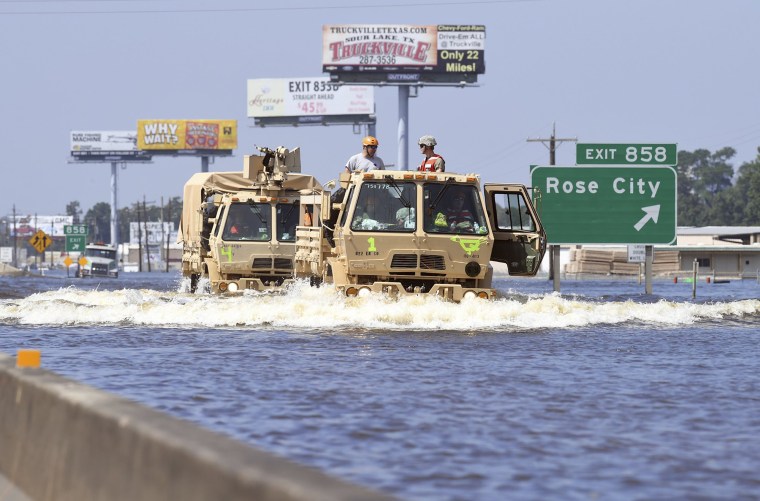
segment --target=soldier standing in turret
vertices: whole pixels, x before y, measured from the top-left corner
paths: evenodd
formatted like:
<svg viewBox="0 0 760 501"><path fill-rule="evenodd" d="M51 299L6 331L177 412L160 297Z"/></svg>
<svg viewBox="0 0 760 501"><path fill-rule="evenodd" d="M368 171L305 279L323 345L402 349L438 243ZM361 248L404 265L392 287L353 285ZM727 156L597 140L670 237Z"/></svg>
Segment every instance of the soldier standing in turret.
<svg viewBox="0 0 760 501"><path fill-rule="evenodd" d="M425 155L425 158L418 169L418 171L439 172L445 172L445 162L442 156L439 155L434 152L434 148L437 143L434 137L430 135L424 135L419 139L418 144L421 149L421 153Z"/></svg>

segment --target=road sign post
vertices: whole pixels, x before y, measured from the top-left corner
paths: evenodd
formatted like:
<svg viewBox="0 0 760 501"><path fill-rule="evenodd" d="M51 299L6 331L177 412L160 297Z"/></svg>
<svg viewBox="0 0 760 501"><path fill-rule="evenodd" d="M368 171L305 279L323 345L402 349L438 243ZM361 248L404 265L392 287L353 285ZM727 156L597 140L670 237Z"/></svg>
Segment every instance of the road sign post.
<svg viewBox="0 0 760 501"><path fill-rule="evenodd" d="M532 185L540 191L540 197L536 204L550 244L673 244L676 239L676 187L677 177L675 169L664 166L642 167L573 167L539 166L532 169Z"/></svg>

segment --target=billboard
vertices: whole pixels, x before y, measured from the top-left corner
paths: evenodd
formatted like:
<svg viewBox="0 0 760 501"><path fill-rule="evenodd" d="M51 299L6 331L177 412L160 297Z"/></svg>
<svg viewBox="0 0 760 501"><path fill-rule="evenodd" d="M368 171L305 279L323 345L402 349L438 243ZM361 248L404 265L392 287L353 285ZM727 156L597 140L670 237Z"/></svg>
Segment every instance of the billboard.
<svg viewBox="0 0 760 501"><path fill-rule="evenodd" d="M137 160L141 159L146 160L152 159L148 153L137 149L137 131L70 131L70 148L71 156L77 160L108 161Z"/></svg>
<svg viewBox="0 0 760 501"><path fill-rule="evenodd" d="M227 152L237 147L237 120L203 120L144 119L138 120L137 137L137 147L141 150L148 150L152 152L162 152L167 153L209 151L218 153Z"/></svg>
<svg viewBox="0 0 760 501"><path fill-rule="evenodd" d="M428 26L406 25L323 25L323 71L330 73L332 81L379 83L472 83L477 81L477 75L485 73L485 25L436 25Z"/></svg>
<svg viewBox="0 0 760 501"><path fill-rule="evenodd" d="M256 125L281 124L290 124L363 123L374 122L374 87L365 85L339 85L331 82L329 77L305 77L303 78L269 79L258 79L248 80L247 87L248 104L247 109L248 118L256 118Z"/></svg>
<svg viewBox="0 0 760 501"><path fill-rule="evenodd" d="M51 237L65 237L64 226L73 224L73 216L63 216L59 215L55 216L43 215L21 215L17 214L14 221L14 216L8 216L8 230L10 236L17 236L23 238L29 238L39 230L41 230Z"/></svg>
<svg viewBox="0 0 760 501"><path fill-rule="evenodd" d="M130 222L130 231L129 244L144 244L146 238L145 231L147 226L147 239L149 245L166 245L168 236L168 242L173 243L177 241L177 231L174 227L174 224L169 222L144 222L140 223L134 222Z"/></svg>

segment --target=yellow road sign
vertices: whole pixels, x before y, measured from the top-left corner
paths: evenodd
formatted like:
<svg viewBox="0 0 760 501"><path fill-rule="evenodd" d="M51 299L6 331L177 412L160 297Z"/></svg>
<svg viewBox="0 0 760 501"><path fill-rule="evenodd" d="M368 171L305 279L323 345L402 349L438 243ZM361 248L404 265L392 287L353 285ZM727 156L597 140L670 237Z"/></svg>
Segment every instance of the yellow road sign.
<svg viewBox="0 0 760 501"><path fill-rule="evenodd" d="M46 248L52 244L52 238L43 231L39 230L29 239L29 243L40 253L44 252Z"/></svg>
<svg viewBox="0 0 760 501"><path fill-rule="evenodd" d="M89 261L83 256L82 256L78 259L78 263L82 266L86 266L87 265Z"/></svg>
<svg viewBox="0 0 760 501"><path fill-rule="evenodd" d="M71 257L67 256L64 260L64 264L68 267L72 265L73 263L73 259L72 261Z"/></svg>

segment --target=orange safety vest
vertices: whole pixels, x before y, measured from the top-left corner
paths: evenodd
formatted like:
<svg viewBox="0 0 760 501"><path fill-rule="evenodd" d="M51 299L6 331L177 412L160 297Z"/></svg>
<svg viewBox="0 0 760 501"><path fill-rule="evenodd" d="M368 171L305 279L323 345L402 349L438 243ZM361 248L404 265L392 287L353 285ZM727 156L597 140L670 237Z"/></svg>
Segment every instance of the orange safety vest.
<svg viewBox="0 0 760 501"><path fill-rule="evenodd" d="M435 164L437 159L440 158L443 160L443 157L439 155L434 153L430 158L423 160L423 161L417 171L421 171L434 172L435 170ZM445 171L445 166L444 169Z"/></svg>

